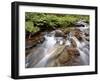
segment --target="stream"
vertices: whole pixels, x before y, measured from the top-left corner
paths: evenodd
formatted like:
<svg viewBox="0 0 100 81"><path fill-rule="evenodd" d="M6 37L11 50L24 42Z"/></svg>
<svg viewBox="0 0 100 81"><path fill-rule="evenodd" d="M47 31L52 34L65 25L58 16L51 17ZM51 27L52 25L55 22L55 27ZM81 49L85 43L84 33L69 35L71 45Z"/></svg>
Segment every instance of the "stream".
<svg viewBox="0 0 100 81"><path fill-rule="evenodd" d="M34 46L30 51L30 53L25 59L25 66L26 68L41 67L48 67L49 64L55 59L54 56L56 55L54 55L60 45L61 46L63 43L63 38L61 37L55 37L55 31L53 31L49 33L46 32L44 36L45 38L44 42L42 44L38 44L35 48ZM85 37L83 37L84 41L80 42L76 37L71 34L70 35L66 37L65 43L64 46L71 47L71 43L70 39L72 39L76 42L77 46L76 49L79 51L80 55L81 56L76 57L71 65L70 63L69 66L76 65L89 65L89 41L85 40ZM80 28L82 27L78 28L82 30L80 31L84 31L87 30L88 27L86 27Z"/></svg>

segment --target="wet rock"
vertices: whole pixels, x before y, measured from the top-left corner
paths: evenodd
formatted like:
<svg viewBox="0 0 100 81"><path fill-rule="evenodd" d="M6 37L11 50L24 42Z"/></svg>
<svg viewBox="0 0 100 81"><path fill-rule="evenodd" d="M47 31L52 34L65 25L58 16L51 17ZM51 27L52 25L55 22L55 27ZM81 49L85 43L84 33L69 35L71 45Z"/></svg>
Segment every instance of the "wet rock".
<svg viewBox="0 0 100 81"><path fill-rule="evenodd" d="M89 36L89 29L85 29L84 31L84 35L87 36Z"/></svg>
<svg viewBox="0 0 100 81"><path fill-rule="evenodd" d="M74 56L80 56L80 54L78 50L79 49L74 48L70 47L72 48L68 48L67 51L69 55Z"/></svg>
<svg viewBox="0 0 100 81"><path fill-rule="evenodd" d="M76 40L71 39L70 42L71 40L71 47L77 47L77 45L75 41Z"/></svg>
<svg viewBox="0 0 100 81"><path fill-rule="evenodd" d="M75 31L74 35L79 41L83 41L82 32L78 30L76 31Z"/></svg>
<svg viewBox="0 0 100 81"><path fill-rule="evenodd" d="M76 56L80 56L80 55L79 51L75 48L69 47L71 48L66 47L61 55L57 58L56 63L56 64L62 66L60 65L64 65L68 62L74 59Z"/></svg>
<svg viewBox="0 0 100 81"><path fill-rule="evenodd" d="M71 31L67 30L63 32L66 34L69 34L70 32Z"/></svg>
<svg viewBox="0 0 100 81"><path fill-rule="evenodd" d="M58 57L56 61L57 65L61 65L67 62L71 59L70 54L69 56L66 49L65 49L62 54Z"/></svg>
<svg viewBox="0 0 100 81"><path fill-rule="evenodd" d="M44 39L45 40L44 36L42 32L38 32L36 33L33 35L32 35L31 39L26 39L26 42L25 43L26 47L24 48L29 49L37 45L38 44L43 43Z"/></svg>
<svg viewBox="0 0 100 81"><path fill-rule="evenodd" d="M89 34L87 33L85 33L85 36L89 36Z"/></svg>
<svg viewBox="0 0 100 81"><path fill-rule="evenodd" d="M44 39L45 40L44 36L43 38L38 38L40 39L37 38L33 40L27 40L26 43L26 47L24 48L29 49L30 49L38 44L43 43Z"/></svg>
<svg viewBox="0 0 100 81"><path fill-rule="evenodd" d="M89 41L89 37L85 37L86 40Z"/></svg>
<svg viewBox="0 0 100 81"><path fill-rule="evenodd" d="M60 30L55 30L55 37L63 37L64 35L64 33Z"/></svg>

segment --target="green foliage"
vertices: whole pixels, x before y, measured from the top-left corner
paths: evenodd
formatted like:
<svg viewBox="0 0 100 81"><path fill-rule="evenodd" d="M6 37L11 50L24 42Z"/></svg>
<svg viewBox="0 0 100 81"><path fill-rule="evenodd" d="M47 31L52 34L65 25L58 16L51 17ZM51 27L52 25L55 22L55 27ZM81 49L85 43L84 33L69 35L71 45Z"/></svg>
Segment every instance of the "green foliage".
<svg viewBox="0 0 100 81"><path fill-rule="evenodd" d="M73 27L77 21L82 20L83 20L87 23L89 24L89 16L87 15L78 15L64 14L57 14L43 13L39 13L27 12L26 11L25 16L26 30L30 32L35 32L39 30L40 28L40 30L43 29L49 30L50 29L55 28L59 28L57 27L62 28Z"/></svg>
<svg viewBox="0 0 100 81"><path fill-rule="evenodd" d="M31 32L35 32L39 31L39 28L38 27L34 27L34 26L33 22L28 21L26 22L25 23L25 27L26 31Z"/></svg>

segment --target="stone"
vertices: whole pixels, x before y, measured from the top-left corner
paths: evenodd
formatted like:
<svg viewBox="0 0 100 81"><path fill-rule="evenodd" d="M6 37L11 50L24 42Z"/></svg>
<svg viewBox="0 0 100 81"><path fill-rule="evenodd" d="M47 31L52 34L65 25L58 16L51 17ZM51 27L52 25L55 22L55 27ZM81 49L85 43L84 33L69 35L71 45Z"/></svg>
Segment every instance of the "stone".
<svg viewBox="0 0 100 81"><path fill-rule="evenodd" d="M77 45L75 41L76 40L71 39L71 47L77 47Z"/></svg>
<svg viewBox="0 0 100 81"><path fill-rule="evenodd" d="M63 37L64 35L64 33L60 30L55 30L55 37Z"/></svg>
<svg viewBox="0 0 100 81"><path fill-rule="evenodd" d="M62 53L63 54L60 54L58 58L56 60L56 64L60 65L58 66L64 65L75 58L75 57L80 55L79 51L75 48L71 47L66 47Z"/></svg>

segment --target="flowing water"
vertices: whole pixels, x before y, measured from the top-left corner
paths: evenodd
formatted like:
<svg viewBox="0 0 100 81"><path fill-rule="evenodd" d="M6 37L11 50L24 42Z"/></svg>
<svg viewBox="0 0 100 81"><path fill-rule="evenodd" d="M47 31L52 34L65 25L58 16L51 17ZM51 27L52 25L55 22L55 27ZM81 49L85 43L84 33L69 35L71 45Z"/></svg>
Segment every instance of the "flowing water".
<svg viewBox="0 0 100 81"><path fill-rule="evenodd" d="M87 46L87 42L86 44L85 41L81 42L80 43L76 37L72 37L75 41L77 44L77 48L80 53L79 60L80 58L80 64L83 65L88 65L89 63L89 49L85 46Z"/></svg>
<svg viewBox="0 0 100 81"><path fill-rule="evenodd" d="M48 64L50 60L53 56L54 52L58 49L56 49L60 44L61 46L63 42L63 38L61 37L55 37L54 34L55 34L54 31L52 32L48 35L46 32L45 36L44 34L45 40L42 44L37 45L35 48L31 49L31 53L26 57L26 67L46 67ZM71 42L70 39L72 39L76 42L78 51L80 52L80 56L77 58L80 62L79 65L88 65L89 63L89 42L88 42L85 40L81 42L74 36L70 35L69 34L69 38L68 36L65 44L65 45L69 47L71 46ZM81 29L81 30L85 30L83 29L85 28Z"/></svg>

